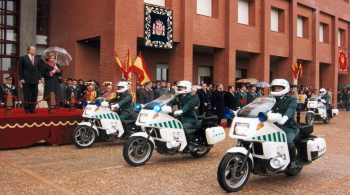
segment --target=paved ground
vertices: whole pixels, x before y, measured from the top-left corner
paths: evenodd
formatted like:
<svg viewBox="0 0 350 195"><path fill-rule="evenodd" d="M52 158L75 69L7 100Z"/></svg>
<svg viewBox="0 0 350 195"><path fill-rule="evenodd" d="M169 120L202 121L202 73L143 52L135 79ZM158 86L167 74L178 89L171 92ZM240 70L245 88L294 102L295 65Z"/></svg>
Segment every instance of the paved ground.
<svg viewBox="0 0 350 195"><path fill-rule="evenodd" d="M122 151L124 142L118 141L111 143L98 143L88 149L78 149L73 145L67 145L56 147L45 145L13 150L0 150L0 194L163 194L226 194L217 183L216 173L219 162L229 148L235 146L235 141L228 138L223 142L217 144L205 158L196 159L188 155L162 156L154 152L149 163L141 167L131 167L123 160ZM341 112L330 124L316 123L314 134L325 138L327 142L327 151L326 155L303 169L297 177L288 177L283 174L267 177L252 175L240 194L350 194L350 112Z"/></svg>

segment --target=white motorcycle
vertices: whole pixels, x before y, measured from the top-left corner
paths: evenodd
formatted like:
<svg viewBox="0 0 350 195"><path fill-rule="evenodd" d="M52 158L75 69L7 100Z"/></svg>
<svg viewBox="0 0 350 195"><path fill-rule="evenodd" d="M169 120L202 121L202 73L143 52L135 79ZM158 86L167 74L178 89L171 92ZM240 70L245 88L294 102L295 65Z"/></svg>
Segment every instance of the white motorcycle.
<svg viewBox="0 0 350 195"><path fill-rule="evenodd" d="M124 158L127 163L134 166L139 166L145 164L150 158L154 149L156 149L158 153L166 155L183 154L190 154L195 157L203 157L207 155L214 144L225 139L225 131L221 126L217 127L217 117L204 118L196 125L187 130L188 134L186 135L181 122L168 114L172 113L172 107L165 105L175 98L175 95L168 93L153 101L145 105L139 114L136 125L141 126L143 132L132 134L124 146L123 153Z"/></svg>
<svg viewBox="0 0 350 195"><path fill-rule="evenodd" d="M121 121L117 112L112 111L114 108L113 104L111 107L113 109L111 110L105 96L101 96L94 100L88 103L88 104L85 108L82 116L85 118L89 118L89 122L85 122L79 123L77 127L73 130L72 135L72 140L75 146L79 148L87 148L92 146L97 139L104 141L112 141L116 139L126 139L133 133L142 130L137 126L135 124L136 118L129 120L125 120L124 125Z"/></svg>
<svg viewBox="0 0 350 195"><path fill-rule="evenodd" d="M324 99L321 99L321 96L314 96L309 99L308 98L307 105L308 110L305 117L305 119L306 123L311 124L313 124L315 120L316 121L322 121L325 123L329 123L331 118L338 115L339 114L339 110L337 109L333 109L333 105L329 105L328 111L325 104L326 103Z"/></svg>
<svg viewBox="0 0 350 195"><path fill-rule="evenodd" d="M326 144L325 140L311 135L313 129L313 125L305 125L299 128L294 141L297 152L297 167L293 169L290 168L290 159L287 141L287 137L284 131L274 124L282 119L282 115L278 113L272 113L271 110L276 102L275 97L259 97L250 104L246 106L241 110L237 111L229 133L230 138L237 139L237 146L228 150L227 153L220 162L217 172L217 178L220 185L223 189L229 192L235 192L240 190L248 180L250 173L258 175L267 176L279 173L284 173L290 176L295 176L302 170L303 166L309 164L321 156L326 153Z"/></svg>

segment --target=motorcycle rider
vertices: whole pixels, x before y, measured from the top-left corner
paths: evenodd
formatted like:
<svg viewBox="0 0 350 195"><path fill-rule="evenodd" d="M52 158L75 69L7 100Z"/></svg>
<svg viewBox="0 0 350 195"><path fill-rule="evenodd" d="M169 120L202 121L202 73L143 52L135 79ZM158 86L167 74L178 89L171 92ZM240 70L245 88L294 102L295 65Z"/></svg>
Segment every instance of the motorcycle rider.
<svg viewBox="0 0 350 195"><path fill-rule="evenodd" d="M332 118L332 112L331 110L328 101L329 103L329 97L326 90L324 89L326 88L321 88L319 92L321 96L321 101L326 107L326 109L328 116Z"/></svg>
<svg viewBox="0 0 350 195"><path fill-rule="evenodd" d="M282 129L286 133L288 146L289 150L291 165L291 169L297 168L296 161L296 154L294 142L293 143L298 128L297 124L294 118L295 111L297 106L297 99L293 96L286 95L290 89L289 82L284 79L274 79L271 84L270 94L276 98L276 103L272 109L273 112L282 114L282 119L278 123L278 127Z"/></svg>
<svg viewBox="0 0 350 195"><path fill-rule="evenodd" d="M132 105L132 97L128 90L130 87L130 85L125 81L120 81L117 86L117 93L116 97L108 101L109 104L116 102L116 104L112 106L112 108L116 108L120 111L120 115L119 116L122 123L124 123L124 119L125 120L129 118L133 118L137 117L137 115L134 111Z"/></svg>

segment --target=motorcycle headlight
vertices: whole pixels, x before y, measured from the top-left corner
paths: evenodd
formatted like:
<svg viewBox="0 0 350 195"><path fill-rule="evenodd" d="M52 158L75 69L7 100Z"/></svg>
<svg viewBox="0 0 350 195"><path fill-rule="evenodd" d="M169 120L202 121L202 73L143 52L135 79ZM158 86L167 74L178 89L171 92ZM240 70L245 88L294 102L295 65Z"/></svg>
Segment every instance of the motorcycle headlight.
<svg viewBox="0 0 350 195"><path fill-rule="evenodd" d="M143 113L141 113L139 117L139 122L141 123L145 123L147 119L148 115L149 114Z"/></svg>
<svg viewBox="0 0 350 195"><path fill-rule="evenodd" d="M234 134L236 135L243 136L247 136L249 129L249 124L245 123L236 123L235 125Z"/></svg>

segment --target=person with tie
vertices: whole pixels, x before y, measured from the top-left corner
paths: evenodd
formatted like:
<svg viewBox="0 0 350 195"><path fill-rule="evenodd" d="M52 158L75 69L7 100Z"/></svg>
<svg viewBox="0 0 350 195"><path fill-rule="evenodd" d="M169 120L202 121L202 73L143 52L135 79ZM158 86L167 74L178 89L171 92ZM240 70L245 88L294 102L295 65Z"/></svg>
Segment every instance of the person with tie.
<svg viewBox="0 0 350 195"><path fill-rule="evenodd" d="M13 102L13 108L15 104L15 102L17 99L17 91L12 83L13 80L12 77L6 77L6 83L3 84L1 88L0 93L1 104L4 105L5 105L6 101L6 99L8 91L11 93Z"/></svg>
<svg viewBox="0 0 350 195"><path fill-rule="evenodd" d="M60 64L55 63L56 57L57 56L53 53L49 53L46 57L46 63L43 64L41 73L45 79L44 94L44 98L48 96L53 92L57 98L61 99L62 100L63 98L62 93L61 86L59 82L60 76L62 75L62 71L59 65ZM49 103L50 98L47 99L48 103Z"/></svg>
<svg viewBox="0 0 350 195"><path fill-rule="evenodd" d="M39 62L39 58L35 57L36 52L36 48L33 46L29 46L27 49L28 54L20 57L19 62L19 79L20 81L23 85L23 89L24 101L27 102L35 102L37 101L38 91L38 85L39 81L41 78L40 70L38 62ZM24 109L26 114L35 113L37 112L35 110L36 104L24 104Z"/></svg>
<svg viewBox="0 0 350 195"><path fill-rule="evenodd" d="M228 109L235 111L237 110L237 107L236 96L234 92L235 92L235 88L231 85L230 86L229 84L227 93L225 93L225 108ZM232 122L233 120L232 118L228 118L227 121L227 127L231 127Z"/></svg>
<svg viewBox="0 0 350 195"><path fill-rule="evenodd" d="M198 90L197 93L199 97L200 101L199 111L199 115L208 114L208 95L207 84L205 83L203 83L201 89Z"/></svg>
<svg viewBox="0 0 350 195"><path fill-rule="evenodd" d="M138 91L137 100L136 99L137 103L144 104L146 104L152 101L153 101L154 97L153 90L152 92L151 86L152 88L152 84L151 82L147 82L144 84L144 88L142 88Z"/></svg>

